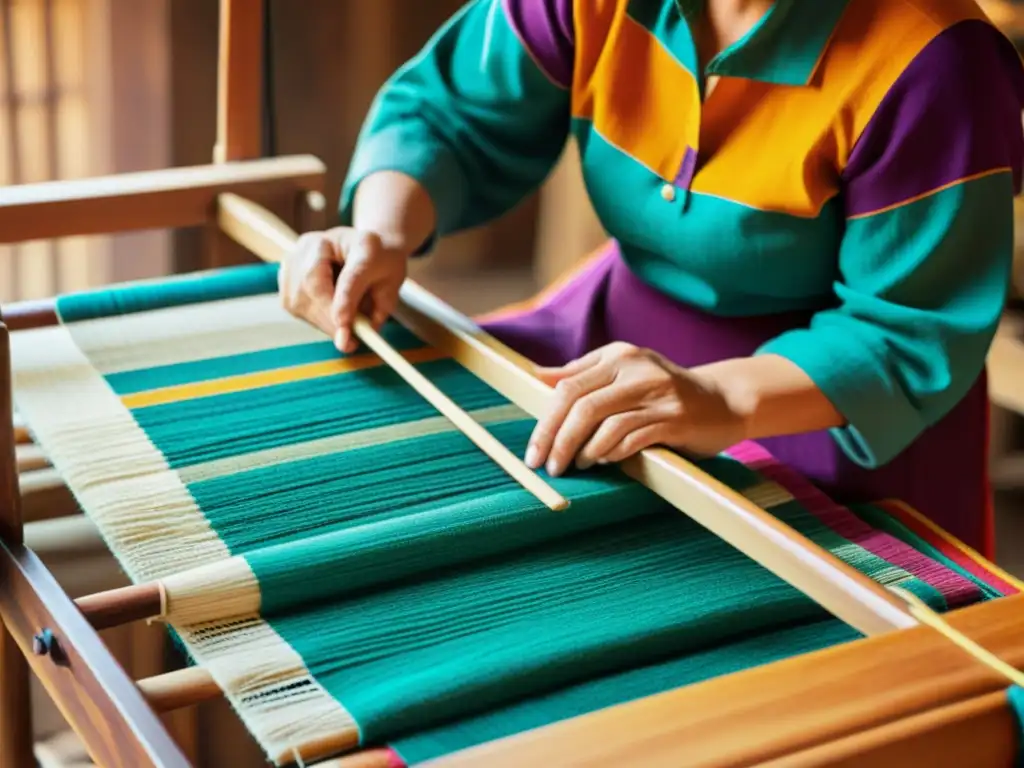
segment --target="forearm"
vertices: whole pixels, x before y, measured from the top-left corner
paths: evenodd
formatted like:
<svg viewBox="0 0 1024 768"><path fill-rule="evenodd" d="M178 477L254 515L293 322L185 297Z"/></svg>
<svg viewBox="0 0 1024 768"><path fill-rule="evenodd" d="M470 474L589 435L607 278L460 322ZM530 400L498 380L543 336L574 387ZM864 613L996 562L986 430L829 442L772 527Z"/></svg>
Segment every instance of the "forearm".
<svg viewBox="0 0 1024 768"><path fill-rule="evenodd" d="M703 379L720 392L733 412L744 420L746 439L756 439L824 430L846 425L845 420L805 372L788 359L777 355L767 354L752 357L732 359L691 369L691 373Z"/></svg>
<svg viewBox="0 0 1024 768"><path fill-rule="evenodd" d="M436 227L436 211L430 196L425 188L411 176L393 171L381 171L369 175L360 182L355 193L353 207L353 226L357 229L377 234L386 248L411 254L421 247L432 235Z"/></svg>

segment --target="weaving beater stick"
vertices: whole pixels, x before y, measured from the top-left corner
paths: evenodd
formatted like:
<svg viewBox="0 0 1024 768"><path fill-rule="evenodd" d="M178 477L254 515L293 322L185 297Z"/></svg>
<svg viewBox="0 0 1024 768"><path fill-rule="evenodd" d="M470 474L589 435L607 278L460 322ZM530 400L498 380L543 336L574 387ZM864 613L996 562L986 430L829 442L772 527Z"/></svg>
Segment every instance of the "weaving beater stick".
<svg viewBox="0 0 1024 768"><path fill-rule="evenodd" d="M553 511L560 511L568 507L569 502L477 422L439 390L383 338L361 312L355 318L353 329L357 337L503 469ZM222 230L266 262L278 262L296 243L298 235L282 221L254 203L231 193L220 195L219 223Z"/></svg>

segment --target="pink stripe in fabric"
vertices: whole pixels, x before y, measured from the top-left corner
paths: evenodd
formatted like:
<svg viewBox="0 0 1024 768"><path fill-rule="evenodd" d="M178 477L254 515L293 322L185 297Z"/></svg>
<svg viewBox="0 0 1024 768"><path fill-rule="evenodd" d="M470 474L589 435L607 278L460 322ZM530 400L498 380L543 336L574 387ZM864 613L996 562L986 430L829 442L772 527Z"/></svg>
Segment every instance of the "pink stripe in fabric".
<svg viewBox="0 0 1024 768"><path fill-rule="evenodd" d="M981 591L974 583L921 553L888 533L873 528L859 518L849 509L839 504L801 475L778 461L765 449L753 442L744 442L728 450L726 454L784 488L805 509L838 535L896 567L900 568L933 587L943 595L949 609L975 602L981 598Z"/></svg>

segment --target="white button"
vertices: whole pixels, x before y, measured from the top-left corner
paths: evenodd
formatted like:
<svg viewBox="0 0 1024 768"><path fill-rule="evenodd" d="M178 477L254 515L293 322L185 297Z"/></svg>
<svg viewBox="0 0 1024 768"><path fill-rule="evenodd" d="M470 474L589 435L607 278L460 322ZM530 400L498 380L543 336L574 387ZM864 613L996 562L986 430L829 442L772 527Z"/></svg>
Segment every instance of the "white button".
<svg viewBox="0 0 1024 768"><path fill-rule="evenodd" d="M676 193L674 186L670 184L665 184L661 189L661 195L664 200L670 202L674 201Z"/></svg>

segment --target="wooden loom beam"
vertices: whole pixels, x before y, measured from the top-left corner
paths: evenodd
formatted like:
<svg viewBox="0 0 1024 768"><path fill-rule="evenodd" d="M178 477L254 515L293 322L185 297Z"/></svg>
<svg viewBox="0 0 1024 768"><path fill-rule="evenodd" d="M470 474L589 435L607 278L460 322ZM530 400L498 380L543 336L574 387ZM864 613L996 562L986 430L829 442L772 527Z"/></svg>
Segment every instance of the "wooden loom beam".
<svg viewBox="0 0 1024 768"><path fill-rule="evenodd" d="M308 193L322 193L325 173L324 163L312 156L300 155L114 175L87 179L16 185L0 189L0 243L11 243L37 239L148 229L189 227L209 224L219 193L232 191L251 196L265 203L294 210L297 200L305 200Z"/></svg>

